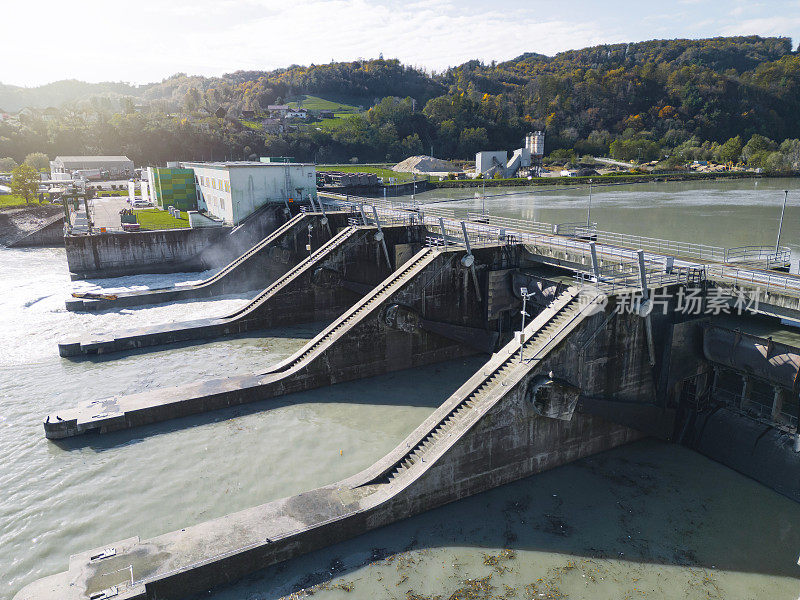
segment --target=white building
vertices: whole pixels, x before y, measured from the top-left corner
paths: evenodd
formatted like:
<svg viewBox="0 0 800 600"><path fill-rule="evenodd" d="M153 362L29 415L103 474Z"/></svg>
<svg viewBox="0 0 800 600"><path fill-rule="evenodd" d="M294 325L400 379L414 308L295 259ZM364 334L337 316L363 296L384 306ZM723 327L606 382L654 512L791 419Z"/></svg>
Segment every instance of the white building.
<svg viewBox="0 0 800 600"><path fill-rule="evenodd" d="M476 173L481 175L488 172L494 168L499 166L503 173L505 172L508 156L506 151L484 151L476 153Z"/></svg>
<svg viewBox="0 0 800 600"><path fill-rule="evenodd" d="M307 109L300 108L298 109L289 109L286 113L286 117L290 119L296 118L303 119L307 119L309 115Z"/></svg>
<svg viewBox="0 0 800 600"><path fill-rule="evenodd" d="M110 177L128 178L134 174L134 163L126 156L57 156L50 164L51 174L64 173L72 173L78 171L90 171L107 172Z"/></svg>
<svg viewBox="0 0 800 600"><path fill-rule="evenodd" d="M233 162L200 163L186 162L181 165L194 170L198 195L198 207L223 220L225 224L236 225L259 208L269 203L278 204L298 202L307 202L311 196L316 202L316 166L312 163L268 163L247 161Z"/></svg>
<svg viewBox="0 0 800 600"><path fill-rule="evenodd" d="M525 147L530 151L531 157L540 158L544 155L544 139L545 135L543 131L535 131L527 135L525 141Z"/></svg>

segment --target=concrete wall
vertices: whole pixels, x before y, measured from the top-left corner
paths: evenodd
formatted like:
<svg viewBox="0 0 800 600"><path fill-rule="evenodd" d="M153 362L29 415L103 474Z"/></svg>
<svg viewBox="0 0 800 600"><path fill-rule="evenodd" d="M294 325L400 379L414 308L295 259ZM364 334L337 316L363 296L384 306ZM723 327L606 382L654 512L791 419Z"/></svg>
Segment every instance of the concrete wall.
<svg viewBox="0 0 800 600"><path fill-rule="evenodd" d="M144 232L103 234L88 236L69 236L65 238L68 266L73 279L101 278L146 273L163 273L199 271L224 266L239 256L269 234L286 220L283 207L273 209L268 207L256 214L244 224L234 229L228 227L164 230Z"/></svg>
<svg viewBox="0 0 800 600"><path fill-rule="evenodd" d="M131 233L111 233L87 236L69 236L65 238L68 266L73 279L102 278L144 273L159 273L178 272L184 269L183 264L197 256L210 245L220 241L230 233L230 228L203 228L201 229L187 229L165 230ZM186 270L201 270L199 265L194 268L186 268Z"/></svg>
<svg viewBox="0 0 800 600"><path fill-rule="evenodd" d="M47 220L50 221L36 230L9 244L9 247L55 247L64 246L64 216L57 215Z"/></svg>

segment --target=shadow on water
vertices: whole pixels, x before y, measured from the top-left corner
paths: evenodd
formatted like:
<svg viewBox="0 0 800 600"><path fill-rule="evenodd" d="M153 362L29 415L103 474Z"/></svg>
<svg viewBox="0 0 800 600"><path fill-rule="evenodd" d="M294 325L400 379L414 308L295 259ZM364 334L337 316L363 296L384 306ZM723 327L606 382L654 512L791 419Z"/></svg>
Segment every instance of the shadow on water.
<svg viewBox="0 0 800 600"><path fill-rule="evenodd" d="M83 354L75 356L62 357L62 360L72 363L91 363L100 364L123 359L146 355L158 352L178 350L210 344L232 342L244 340L279 339L292 339L311 340L324 330L331 322L325 321L293 325L281 328L263 329L254 330L243 333L163 344L128 350L98 354Z"/></svg>
<svg viewBox="0 0 800 600"><path fill-rule="evenodd" d="M795 503L779 497L780 516L772 507L747 506L769 491L754 482L683 447L652 439L646 439L580 460L429 511L320 550L266 568L243 579L190 598L272 600L298 592L297 599L324 590L344 590L359 598L413 598L417 600L572 597L557 589L565 572L602 573L622 586L650 575L667 580L664 569L683 567L707 572L672 575L682 585L696 575L698 582L710 572L728 571L800 579L794 551L800 544L800 526ZM492 575L494 592L471 595L458 587ZM628 597L622 587L581 596L604 599ZM789 515L795 516L792 529L783 532L771 523ZM551 594L512 594L501 582L520 592L534 584ZM429 589L434 575L441 586L434 594L416 593L412 589ZM730 507L729 489L741 490L736 509ZM721 511L734 518L729 527L716 515ZM694 597L677 588L666 597ZM749 519L738 511L753 513L753 526L736 519ZM764 531L755 523L770 523ZM503 579L505 572L512 573L512 580ZM547 554L530 556L527 551Z"/></svg>
<svg viewBox="0 0 800 600"><path fill-rule="evenodd" d="M75 450L88 447L97 451L110 450L142 441L146 438L292 406L311 403L318 404L335 404L342 403L358 405L426 407L434 410L444 401L485 362L486 356L481 355L468 358L399 371L355 381L341 383L228 408L220 409L158 423L105 434L91 433L61 440L49 440L63 450ZM336 414L327 415L328 420L336 420Z"/></svg>

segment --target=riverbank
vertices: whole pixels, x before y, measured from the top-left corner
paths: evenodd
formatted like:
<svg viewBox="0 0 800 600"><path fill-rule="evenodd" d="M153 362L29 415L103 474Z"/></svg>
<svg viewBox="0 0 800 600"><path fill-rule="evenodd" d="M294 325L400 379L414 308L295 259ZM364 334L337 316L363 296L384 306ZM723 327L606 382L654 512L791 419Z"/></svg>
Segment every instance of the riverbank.
<svg viewBox="0 0 800 600"><path fill-rule="evenodd" d="M495 179L451 180L439 181L431 180L428 185L430 189L467 188L482 187L500 187L549 186L553 187L562 186L588 185L591 180L593 185L609 185L660 182L707 181L742 179L748 179L800 177L800 173L757 173L746 171L730 171L711 173L649 173L633 174L629 173L617 174L599 175L588 177L541 177L530 179L525 178Z"/></svg>
<svg viewBox="0 0 800 600"><path fill-rule="evenodd" d="M27 235L46 225L55 216L62 213L62 208L58 205L42 205L36 204L0 208L0 245L7 246Z"/></svg>

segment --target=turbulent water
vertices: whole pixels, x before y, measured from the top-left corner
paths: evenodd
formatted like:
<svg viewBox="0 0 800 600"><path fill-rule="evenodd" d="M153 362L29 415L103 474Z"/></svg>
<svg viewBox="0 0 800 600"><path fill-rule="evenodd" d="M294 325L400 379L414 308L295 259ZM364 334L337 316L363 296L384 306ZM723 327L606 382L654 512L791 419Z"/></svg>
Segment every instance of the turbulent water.
<svg viewBox="0 0 800 600"><path fill-rule="evenodd" d="M484 361L478 357L331 387L137 430L57 444L44 440L41 417L75 402L234 374L254 373L290 355L323 327L324 323L275 329L256 335L77 362L58 358L56 342L84 333L103 333L143 325L221 315L240 305L247 295L93 314L66 313L63 302L71 290L127 289L196 280L208 274L152 275L89 283L70 283L63 250L0 250L0 599L9 600L22 586L42 576L67 569L68 555L136 535L146 538L343 478L371 464L399 442ZM601 454L442 508L256 574L236 584L201 596L218 600L263 600L310 593L325 599L350 598L777 598L795 600L800 596L800 506L746 478L685 449L661 442L644 441ZM795 180L631 186L594 190L592 217L604 229L698 241L701 232L710 244L774 243L783 188ZM548 191L486 200L489 212L561 223L585 215L585 190ZM797 247L798 203L787 209L783 243ZM480 207L480 199L445 206ZM441 192L425 194L425 199L455 197Z"/></svg>

